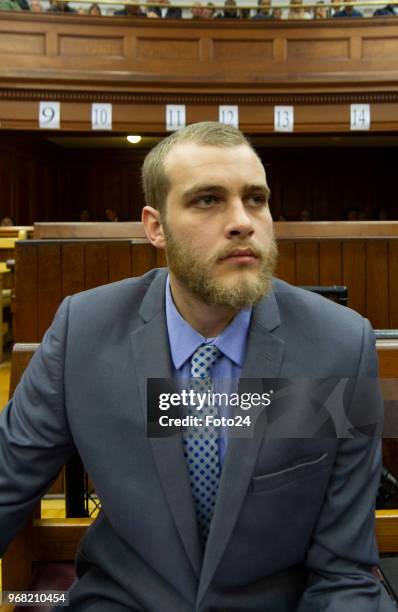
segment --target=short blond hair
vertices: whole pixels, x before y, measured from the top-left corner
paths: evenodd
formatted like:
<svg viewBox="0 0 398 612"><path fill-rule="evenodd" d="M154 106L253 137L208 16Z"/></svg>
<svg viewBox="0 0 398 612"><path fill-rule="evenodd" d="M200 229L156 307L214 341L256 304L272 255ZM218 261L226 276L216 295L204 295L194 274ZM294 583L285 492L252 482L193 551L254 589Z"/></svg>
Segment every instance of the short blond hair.
<svg viewBox="0 0 398 612"><path fill-rule="evenodd" d="M155 208L164 214L166 201L170 185L165 169L164 162L171 149L178 144L193 143L200 145L207 145L219 147L230 147L242 145L246 145L257 155L248 139L235 127L218 122L206 121L192 124L178 130L159 142L147 155L144 161L142 169L142 182L146 204Z"/></svg>

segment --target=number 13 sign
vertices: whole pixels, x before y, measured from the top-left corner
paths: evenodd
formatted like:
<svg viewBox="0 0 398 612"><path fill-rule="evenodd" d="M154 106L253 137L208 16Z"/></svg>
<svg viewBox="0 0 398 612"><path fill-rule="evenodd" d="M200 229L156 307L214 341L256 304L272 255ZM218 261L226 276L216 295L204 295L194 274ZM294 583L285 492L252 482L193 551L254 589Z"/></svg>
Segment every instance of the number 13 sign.
<svg viewBox="0 0 398 612"><path fill-rule="evenodd" d="M294 106L274 106L274 131L279 132L293 132L294 128Z"/></svg>

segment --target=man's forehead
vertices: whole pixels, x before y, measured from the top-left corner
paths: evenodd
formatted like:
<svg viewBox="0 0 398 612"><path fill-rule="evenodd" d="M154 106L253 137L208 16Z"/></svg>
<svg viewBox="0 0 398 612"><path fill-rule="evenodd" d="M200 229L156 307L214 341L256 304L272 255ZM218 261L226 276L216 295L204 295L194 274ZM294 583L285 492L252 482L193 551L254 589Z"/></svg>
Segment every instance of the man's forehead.
<svg viewBox="0 0 398 612"><path fill-rule="evenodd" d="M183 164L187 166L194 167L198 164L205 163L211 163L208 156L219 157L223 162L228 160L231 161L238 157L242 159L246 158L248 162L255 163L264 170L263 166L257 155L250 146L244 143L228 146L203 144L199 144L195 142L187 142L174 145L170 150L164 160L164 166L166 171L171 170L176 166Z"/></svg>

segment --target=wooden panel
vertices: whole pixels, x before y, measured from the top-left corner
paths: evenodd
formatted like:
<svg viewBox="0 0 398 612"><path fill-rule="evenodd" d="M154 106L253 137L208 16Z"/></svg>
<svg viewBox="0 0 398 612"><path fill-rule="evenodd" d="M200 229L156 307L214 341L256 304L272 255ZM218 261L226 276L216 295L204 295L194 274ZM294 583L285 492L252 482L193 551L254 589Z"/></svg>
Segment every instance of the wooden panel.
<svg viewBox="0 0 398 612"><path fill-rule="evenodd" d="M344 38L340 39L301 39L287 40L287 56L288 60L297 60L297 59L309 61L323 59L348 59L349 55L349 46L350 42L348 38Z"/></svg>
<svg viewBox="0 0 398 612"><path fill-rule="evenodd" d="M380 553L389 553L398 551L398 510L378 510L376 513L376 537Z"/></svg>
<svg viewBox="0 0 398 612"><path fill-rule="evenodd" d="M319 247L317 242L300 242L296 244L296 285L315 285L319 284Z"/></svg>
<svg viewBox="0 0 398 612"><path fill-rule="evenodd" d="M69 243L61 245L61 288L62 298L83 291L85 288L85 258L84 245L77 243Z"/></svg>
<svg viewBox="0 0 398 612"><path fill-rule="evenodd" d="M137 38L136 47L136 58L140 60L145 59L156 59L164 61L189 60L199 60L200 54L199 39L178 39L154 37L146 38L141 36Z"/></svg>
<svg viewBox="0 0 398 612"><path fill-rule="evenodd" d="M5 54L11 53L14 55L23 54L36 56L45 54L45 33L28 33L8 32L1 29L0 32L0 53Z"/></svg>
<svg viewBox="0 0 398 612"><path fill-rule="evenodd" d="M276 272L276 276L281 279L291 284L295 284L296 274L295 247L294 241L279 241L278 244L278 253L279 253Z"/></svg>
<svg viewBox="0 0 398 612"><path fill-rule="evenodd" d="M387 241L370 241L366 243L366 267L365 271L366 285L366 312L369 319L374 327L380 329L387 328L389 320L388 313L388 263L387 259L388 255L387 245Z"/></svg>
<svg viewBox="0 0 398 612"><path fill-rule="evenodd" d="M135 241L135 242L131 244L131 276L140 276L154 267L155 267L155 249L149 243L145 244L144 242Z"/></svg>
<svg viewBox="0 0 398 612"><path fill-rule="evenodd" d="M389 241L389 327L398 329L398 241Z"/></svg>
<svg viewBox="0 0 398 612"><path fill-rule="evenodd" d="M14 312L15 324L15 342L35 342L38 338L38 313L37 246L34 244L29 244L29 240L16 243L16 267L15 278L16 296Z"/></svg>
<svg viewBox="0 0 398 612"><path fill-rule="evenodd" d="M365 245L363 241L343 242L343 284L348 286L348 306L365 315Z"/></svg>
<svg viewBox="0 0 398 612"><path fill-rule="evenodd" d="M111 244L109 247L109 282L117 281L131 276L131 264L130 245L125 243L121 244Z"/></svg>
<svg viewBox="0 0 398 612"><path fill-rule="evenodd" d="M322 221L300 222L293 221L291 222L274 222L275 236L279 239L286 238L315 238L319 239L344 238L357 239L386 237L398 237L398 221L389 221L385 222L381 221Z"/></svg>
<svg viewBox="0 0 398 612"><path fill-rule="evenodd" d="M95 243L87 243L85 247L85 288L87 289L96 287L105 284L109 282L109 248L107 244Z"/></svg>
<svg viewBox="0 0 398 612"><path fill-rule="evenodd" d="M321 285L327 285L342 284L342 261L341 250L342 246L340 241L329 241L321 241L319 245L320 267L320 276L319 281Z"/></svg>
<svg viewBox="0 0 398 612"><path fill-rule="evenodd" d="M362 56L364 59L385 58L396 58L398 53L398 39L394 37L395 38L389 38L387 37L382 39L369 37L364 37L362 41Z"/></svg>
<svg viewBox="0 0 398 612"><path fill-rule="evenodd" d="M59 49L59 55L64 57L77 56L109 57L118 58L123 58L123 37L105 37L98 34L93 36L73 35L60 35L58 39Z"/></svg>
<svg viewBox="0 0 398 612"><path fill-rule="evenodd" d="M37 267L38 289L38 332L40 339L50 325L61 300L61 246L53 244L51 245L38 245Z"/></svg>
<svg viewBox="0 0 398 612"><path fill-rule="evenodd" d="M69 561L74 559L76 554L79 543L87 528L94 521L89 518L70 518L66 519L43 519L35 520L32 530L33 546L34 556L37 561Z"/></svg>
<svg viewBox="0 0 398 612"><path fill-rule="evenodd" d="M78 222L39 222L34 224L34 239L41 239L72 238L138 238L145 238L146 236L142 222L86 222L82 223Z"/></svg>
<svg viewBox="0 0 398 612"><path fill-rule="evenodd" d="M272 58L273 56L273 39L268 39L260 40L256 39L242 40L237 41L236 39L221 39L213 38L213 56L212 58L214 62L235 60L244 58L247 60L251 59Z"/></svg>

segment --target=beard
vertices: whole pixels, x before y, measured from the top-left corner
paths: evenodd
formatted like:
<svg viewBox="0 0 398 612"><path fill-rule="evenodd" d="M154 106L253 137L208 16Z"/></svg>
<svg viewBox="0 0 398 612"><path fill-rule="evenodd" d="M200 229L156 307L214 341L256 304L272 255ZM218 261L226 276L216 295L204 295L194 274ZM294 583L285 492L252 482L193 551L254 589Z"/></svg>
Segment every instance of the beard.
<svg viewBox="0 0 398 612"><path fill-rule="evenodd" d="M274 236L268 248L262 250L250 244L239 242L232 243L226 248L205 262L201 261L192 248L175 240L167 224L163 220L162 224L164 231L166 256L169 269L191 294L208 305L226 306L235 309L248 308L256 304L271 291L272 279L276 265L278 252ZM236 266L242 269L242 277L233 282L228 282L221 278L214 278L214 269L220 259L227 256L236 248L250 248L257 257L258 262L256 271L249 271L247 265Z"/></svg>

